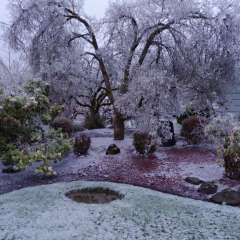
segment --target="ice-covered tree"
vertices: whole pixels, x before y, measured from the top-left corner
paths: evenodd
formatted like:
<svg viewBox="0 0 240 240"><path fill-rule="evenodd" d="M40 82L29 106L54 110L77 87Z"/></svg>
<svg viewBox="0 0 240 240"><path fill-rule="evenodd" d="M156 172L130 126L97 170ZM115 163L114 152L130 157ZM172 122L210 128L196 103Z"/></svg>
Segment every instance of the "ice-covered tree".
<svg viewBox="0 0 240 240"><path fill-rule="evenodd" d="M239 53L238 40L239 36L238 23L235 15L228 15L229 8L217 13L213 13L213 16L206 21L198 21L191 30L185 41L181 43L178 49L174 49L173 62L173 72L177 79L177 84L185 94L181 95L185 98L181 99L186 102L191 102L196 110L201 110L202 106L212 108L216 103L223 105L226 101L227 89L233 86L236 80L235 73L239 61L238 57Z"/></svg>
<svg viewBox="0 0 240 240"><path fill-rule="evenodd" d="M75 70L72 77L77 80L72 82L72 88L70 98L75 106L75 115L81 114L85 114L85 126L89 129L101 128L104 127L103 117L101 115L104 109L104 108L112 106L107 96L107 91L104 85L104 81L102 80L102 76L100 72L99 67L95 59L91 59L84 57L79 64L81 67ZM79 92L79 86L81 86L81 90Z"/></svg>
<svg viewBox="0 0 240 240"><path fill-rule="evenodd" d="M69 35L68 29L64 25L65 23L61 6L62 1L53 1L47 0L35 1L27 0L23 1L15 0L10 3L12 14L12 23L9 32L8 30L9 42L14 49L24 53L27 56L34 76L40 77L51 84L51 90L54 97L62 96L62 98L57 100L62 102L64 97L67 92L68 84L67 82L68 74L71 71L72 61L71 55L74 49L68 45Z"/></svg>
<svg viewBox="0 0 240 240"><path fill-rule="evenodd" d="M135 98L135 105L132 107L141 112L140 116L145 117L145 121L140 117L140 123L149 122L153 122L156 127L154 119L159 122L155 116L165 118L178 114L177 110L184 108L190 103L198 110L202 110L203 106L212 108L215 102L223 103L227 91L227 87L232 86L235 80L235 76L234 72L238 61L239 50L237 38L239 37L239 30L236 11L239 6L223 3L224 2L203 1L198 4L193 2L181 1L185 4L178 3L181 7L174 8L171 1L154 1L153 5L149 5L155 8L148 11L149 21L154 21L154 11L160 4L165 11L169 7L169 12L168 16L174 13L173 17L178 17L170 28L155 37L147 52L147 55L142 55L142 48L146 45L141 45L137 47L133 43L133 48L135 53L128 58L129 48L127 43L124 54L119 54L120 63L125 63L127 58L131 64L127 64L127 69L124 64L122 69L126 69L124 77L124 88L128 88L128 92L120 97L123 110L125 106L130 106L130 101L133 105ZM127 13L126 6L120 6L120 11L115 4L112 10L115 16L120 12L121 17L125 11L126 17L123 18L132 23L133 28L131 28L124 22L111 23L116 35L117 40L114 44L114 36L111 36L116 54L120 48L136 32L140 32L138 22L136 21L137 17L131 18L136 10L136 15L140 13L144 24L147 22L147 17L143 16L144 10L148 7L139 6L140 9L135 8ZM137 108L139 101L145 105L145 113L139 108ZM156 22L159 19L159 13L161 10L157 12ZM150 1L142 1L147 5ZM141 56L145 56L143 63ZM234 8L235 13L231 12Z"/></svg>
<svg viewBox="0 0 240 240"><path fill-rule="evenodd" d="M145 117L150 120L159 115L163 117L175 114L178 102L184 105L190 92L191 98L213 99L214 93L220 93L227 79L231 82L229 77L235 62L232 51L236 50L231 37L232 27L237 21L232 10L232 1L220 1L160 0L116 1L112 3L104 19L97 21L87 16L82 9L83 2L76 0L67 1L63 0L42 0L38 1L28 0L21 1L15 0L13 4L15 15L10 34L11 41L19 48L23 42L29 43L27 49L32 57L32 66L39 72L47 71L47 76L68 79L70 73L75 74L74 68L79 61L74 54L77 45L81 46L79 56L95 59L101 72L101 77L104 82L107 98L113 106L114 112L113 118L115 139L124 139L124 120L131 115ZM113 88L119 90L113 93ZM71 93L71 85L68 89ZM231 22L229 27L227 22ZM206 91L209 87L211 91Z"/></svg>
<svg viewBox="0 0 240 240"><path fill-rule="evenodd" d="M108 11L102 33L103 38L100 44L98 30L91 21L83 16L73 8L66 8L66 17L69 22L77 22L86 29L75 34L74 39L81 39L89 44L89 48L85 53L96 58L99 63L100 69L108 92L108 96L114 107L115 139L122 139L124 136L124 123L125 115L121 112L117 103L118 99L125 98L124 95L128 93L130 84L133 80L137 84L138 80L144 81L141 77L142 70L146 62L152 54L150 54L156 47L157 51L156 61L160 61L159 60L162 49L168 50L163 43L162 39L169 41L173 44L177 44L177 40L174 35L180 34L183 26L187 27L191 25L191 19L202 19L207 18L200 12L200 6L197 2L191 1L143 1L122 2L120 3L115 2L111 5ZM116 84L119 88L118 94L113 94L112 89Z"/></svg>

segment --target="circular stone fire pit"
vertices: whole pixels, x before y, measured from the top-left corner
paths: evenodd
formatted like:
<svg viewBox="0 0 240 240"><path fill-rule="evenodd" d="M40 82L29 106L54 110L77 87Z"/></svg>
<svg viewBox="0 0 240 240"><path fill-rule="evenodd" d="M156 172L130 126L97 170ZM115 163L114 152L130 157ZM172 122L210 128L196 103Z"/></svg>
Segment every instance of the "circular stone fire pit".
<svg viewBox="0 0 240 240"><path fill-rule="evenodd" d="M96 187L98 188L88 188L77 190L73 190L67 193L66 192L66 196L74 201L79 203L96 204L104 204L112 202L116 200L118 200L123 199L123 195L117 192L107 188Z"/></svg>

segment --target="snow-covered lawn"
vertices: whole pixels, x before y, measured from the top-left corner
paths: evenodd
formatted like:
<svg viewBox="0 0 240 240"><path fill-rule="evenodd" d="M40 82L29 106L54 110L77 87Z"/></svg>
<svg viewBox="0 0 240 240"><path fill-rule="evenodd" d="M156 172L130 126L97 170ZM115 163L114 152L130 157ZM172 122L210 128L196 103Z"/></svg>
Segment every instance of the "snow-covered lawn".
<svg viewBox="0 0 240 240"><path fill-rule="evenodd" d="M147 239L166 240L239 240L240 232L240 209L229 207L216 205L209 203L177 197L142 188L119 184L99 182L83 182L79 181L70 183L61 183L45 186L24 189L0 196L0 239L5 240L112 240L132 240L138 239L143 240ZM65 193L70 190L96 186L105 187L112 189L121 193L125 196L122 200L118 200L108 204L92 205L76 203L65 197Z"/></svg>

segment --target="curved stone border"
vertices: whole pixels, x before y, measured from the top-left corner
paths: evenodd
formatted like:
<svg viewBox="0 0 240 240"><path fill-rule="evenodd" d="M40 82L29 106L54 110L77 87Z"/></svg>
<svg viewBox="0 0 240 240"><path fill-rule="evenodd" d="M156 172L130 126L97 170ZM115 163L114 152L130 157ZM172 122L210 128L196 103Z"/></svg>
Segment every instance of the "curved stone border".
<svg viewBox="0 0 240 240"><path fill-rule="evenodd" d="M240 235L240 209L224 206L220 206L205 202L191 200L161 193L147 189L120 184L100 182L77 182L68 183L61 183L24 189L0 196L0 239L35 240L67 240L110 240L153 239L160 240L170 239L174 240L183 239L212 239L223 240L227 239L238 240ZM64 193L76 189L90 188L88 187L98 187L109 188L126 196L121 200L117 200L108 204L101 205L93 204L92 205L75 203L66 197Z"/></svg>

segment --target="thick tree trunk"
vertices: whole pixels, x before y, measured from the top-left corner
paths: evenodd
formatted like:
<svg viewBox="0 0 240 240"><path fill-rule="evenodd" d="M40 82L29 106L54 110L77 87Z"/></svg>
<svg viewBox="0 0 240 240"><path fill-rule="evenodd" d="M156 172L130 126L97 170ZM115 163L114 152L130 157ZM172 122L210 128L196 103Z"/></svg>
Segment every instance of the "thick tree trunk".
<svg viewBox="0 0 240 240"><path fill-rule="evenodd" d="M85 127L88 129L97 129L104 128L104 124L99 113L97 112L91 111L86 115L85 122Z"/></svg>
<svg viewBox="0 0 240 240"><path fill-rule="evenodd" d="M117 140L124 140L125 130L124 119L121 113L120 113L116 111L115 111L113 115L113 121L114 135L114 139Z"/></svg>

